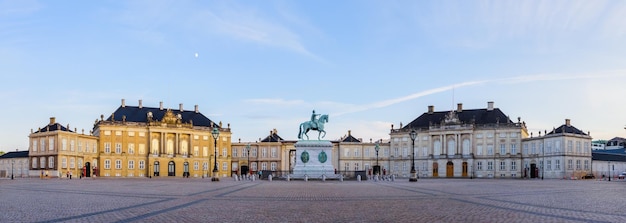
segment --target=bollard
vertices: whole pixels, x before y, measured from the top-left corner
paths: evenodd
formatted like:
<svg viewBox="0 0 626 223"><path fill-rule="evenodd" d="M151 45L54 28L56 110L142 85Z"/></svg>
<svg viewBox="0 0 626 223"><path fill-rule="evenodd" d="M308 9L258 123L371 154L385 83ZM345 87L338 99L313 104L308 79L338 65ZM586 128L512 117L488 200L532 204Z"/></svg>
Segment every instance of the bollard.
<svg viewBox="0 0 626 223"><path fill-rule="evenodd" d="M287 175L286 181L290 181L290 175Z"/></svg>
<svg viewBox="0 0 626 223"><path fill-rule="evenodd" d="M357 175L357 182L361 182L361 175Z"/></svg>
<svg viewBox="0 0 626 223"><path fill-rule="evenodd" d="M343 182L344 178L343 175L340 175L340 182Z"/></svg>
<svg viewBox="0 0 626 223"><path fill-rule="evenodd" d="M268 181L270 181L271 183L273 176L272 178L272 174L268 175Z"/></svg>
<svg viewBox="0 0 626 223"><path fill-rule="evenodd" d="M322 175L322 181L325 182L326 180L326 176L324 175Z"/></svg>
<svg viewBox="0 0 626 223"><path fill-rule="evenodd" d="M251 177L252 181L255 181L256 179L255 175L252 175Z"/></svg>
<svg viewBox="0 0 626 223"><path fill-rule="evenodd" d="M308 175L305 175L304 181L306 181L304 182L308 181Z"/></svg>
<svg viewBox="0 0 626 223"><path fill-rule="evenodd" d="M392 175L391 177L391 181L395 181L395 175Z"/></svg>

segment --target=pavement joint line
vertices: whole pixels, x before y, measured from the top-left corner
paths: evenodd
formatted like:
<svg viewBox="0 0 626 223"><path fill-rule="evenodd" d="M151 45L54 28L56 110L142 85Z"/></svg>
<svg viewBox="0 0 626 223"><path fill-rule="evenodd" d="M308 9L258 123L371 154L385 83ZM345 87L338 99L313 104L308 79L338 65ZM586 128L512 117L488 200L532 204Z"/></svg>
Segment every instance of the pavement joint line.
<svg viewBox="0 0 626 223"><path fill-rule="evenodd" d="M493 198L491 198L484 196L486 197L478 197L476 198L483 199L498 202L509 203L518 205L534 207L542 209L548 209L565 211L579 213L586 213L596 215L604 215L622 217L626 217L626 214L601 213L589 211L581 210L568 209L566 208L553 207L542 205L538 205L525 203L514 201L501 200Z"/></svg>
<svg viewBox="0 0 626 223"><path fill-rule="evenodd" d="M122 207L114 209L84 214L73 216L61 218L42 221L37 221L42 223L55 222L59 222L64 221L75 220L88 217L100 215L115 212L117 212L139 207L151 205L155 204L170 201L175 199L163 199L155 201L154 201L131 206Z"/></svg>
<svg viewBox="0 0 626 223"><path fill-rule="evenodd" d="M231 191L214 196L216 197L223 197L229 194L237 192L243 190L253 187L260 185L260 183L255 183L257 184L252 184L252 185L239 188L232 191Z"/></svg>
<svg viewBox="0 0 626 223"><path fill-rule="evenodd" d="M477 205L500 209L512 211L521 212L533 215L537 215L546 217L550 217L562 219L572 221L589 222L606 223L610 223L610 221L601 221L582 218L571 217L567 216L553 214L549 214L529 211L521 209L510 208L496 205L488 204L472 201L466 199L454 198L450 198L451 200L455 200L461 202Z"/></svg>
<svg viewBox="0 0 626 223"><path fill-rule="evenodd" d="M141 215L117 221L115 221L119 223L122 222L131 222L136 221L150 217L166 213L171 211L180 209L186 207L188 207L195 204L206 201L208 199L198 199L187 203L178 205L163 209L158 210Z"/></svg>

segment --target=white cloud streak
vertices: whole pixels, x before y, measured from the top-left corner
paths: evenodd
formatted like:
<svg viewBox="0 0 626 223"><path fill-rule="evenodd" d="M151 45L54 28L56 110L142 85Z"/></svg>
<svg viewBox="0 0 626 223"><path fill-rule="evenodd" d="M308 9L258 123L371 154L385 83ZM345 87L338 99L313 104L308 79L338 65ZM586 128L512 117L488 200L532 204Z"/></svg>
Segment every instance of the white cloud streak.
<svg viewBox="0 0 626 223"><path fill-rule="evenodd" d="M592 79L622 77L626 77L626 70L616 70L610 71L574 75L568 74L548 74L530 75L507 78L496 79L477 81L471 81L440 87L427 90L401 97L377 102L364 105L356 105L349 109L335 113L334 116L339 116L347 114L365 111L373 109L386 107L403 102L434 94L458 88L475 86L477 85L491 83L517 84L531 82L553 81L560 80Z"/></svg>

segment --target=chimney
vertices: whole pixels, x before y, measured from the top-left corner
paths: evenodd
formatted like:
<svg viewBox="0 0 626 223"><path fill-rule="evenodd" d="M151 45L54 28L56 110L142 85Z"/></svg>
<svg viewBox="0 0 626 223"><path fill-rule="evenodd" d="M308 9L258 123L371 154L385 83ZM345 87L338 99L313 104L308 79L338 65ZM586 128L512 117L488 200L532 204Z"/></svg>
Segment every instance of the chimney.
<svg viewBox="0 0 626 223"><path fill-rule="evenodd" d="M55 122L56 124L56 118L54 117L50 117L50 125L54 124Z"/></svg>
<svg viewBox="0 0 626 223"><path fill-rule="evenodd" d="M490 111L494 110L494 102L493 101L489 101L488 104L487 110Z"/></svg>
<svg viewBox="0 0 626 223"><path fill-rule="evenodd" d="M125 107L125 99L121 99L121 107Z"/></svg>
<svg viewBox="0 0 626 223"><path fill-rule="evenodd" d="M142 102L141 98L138 102L138 106L140 110L143 106L142 107Z"/></svg>
<svg viewBox="0 0 626 223"><path fill-rule="evenodd" d="M458 103L457 106L457 112L462 112L463 108L462 110L462 103Z"/></svg>
<svg viewBox="0 0 626 223"><path fill-rule="evenodd" d="M179 109L182 113L184 111L183 108L183 103L180 103L179 105Z"/></svg>
<svg viewBox="0 0 626 223"><path fill-rule="evenodd" d="M433 105L429 105L428 108L428 114L433 114L434 112L434 106Z"/></svg>
<svg viewBox="0 0 626 223"><path fill-rule="evenodd" d="M159 109L162 110L163 110L163 102L160 102L160 104Z"/></svg>
<svg viewBox="0 0 626 223"><path fill-rule="evenodd" d="M565 119L565 123L567 127L568 125L568 127L572 125L571 124L570 119Z"/></svg>
<svg viewBox="0 0 626 223"><path fill-rule="evenodd" d="M351 130L348 130L348 134L350 137L351 133Z"/></svg>
<svg viewBox="0 0 626 223"><path fill-rule="evenodd" d="M195 105L194 108L195 113L199 113L199 109L198 105Z"/></svg>

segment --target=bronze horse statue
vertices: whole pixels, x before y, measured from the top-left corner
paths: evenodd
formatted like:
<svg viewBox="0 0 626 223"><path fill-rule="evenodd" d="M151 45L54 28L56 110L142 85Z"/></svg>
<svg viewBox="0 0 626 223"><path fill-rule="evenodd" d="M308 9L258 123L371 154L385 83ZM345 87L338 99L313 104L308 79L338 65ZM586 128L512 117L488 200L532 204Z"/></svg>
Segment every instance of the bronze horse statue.
<svg viewBox="0 0 626 223"><path fill-rule="evenodd" d="M300 124L298 138L301 139L303 134L306 136L307 140L309 140L309 138L307 134L310 130L313 130L318 131L318 140L321 140L321 138L325 137L326 133L324 130L324 123L328 123L328 114L323 114L325 115L321 115L317 121L317 122L310 121L306 121Z"/></svg>

